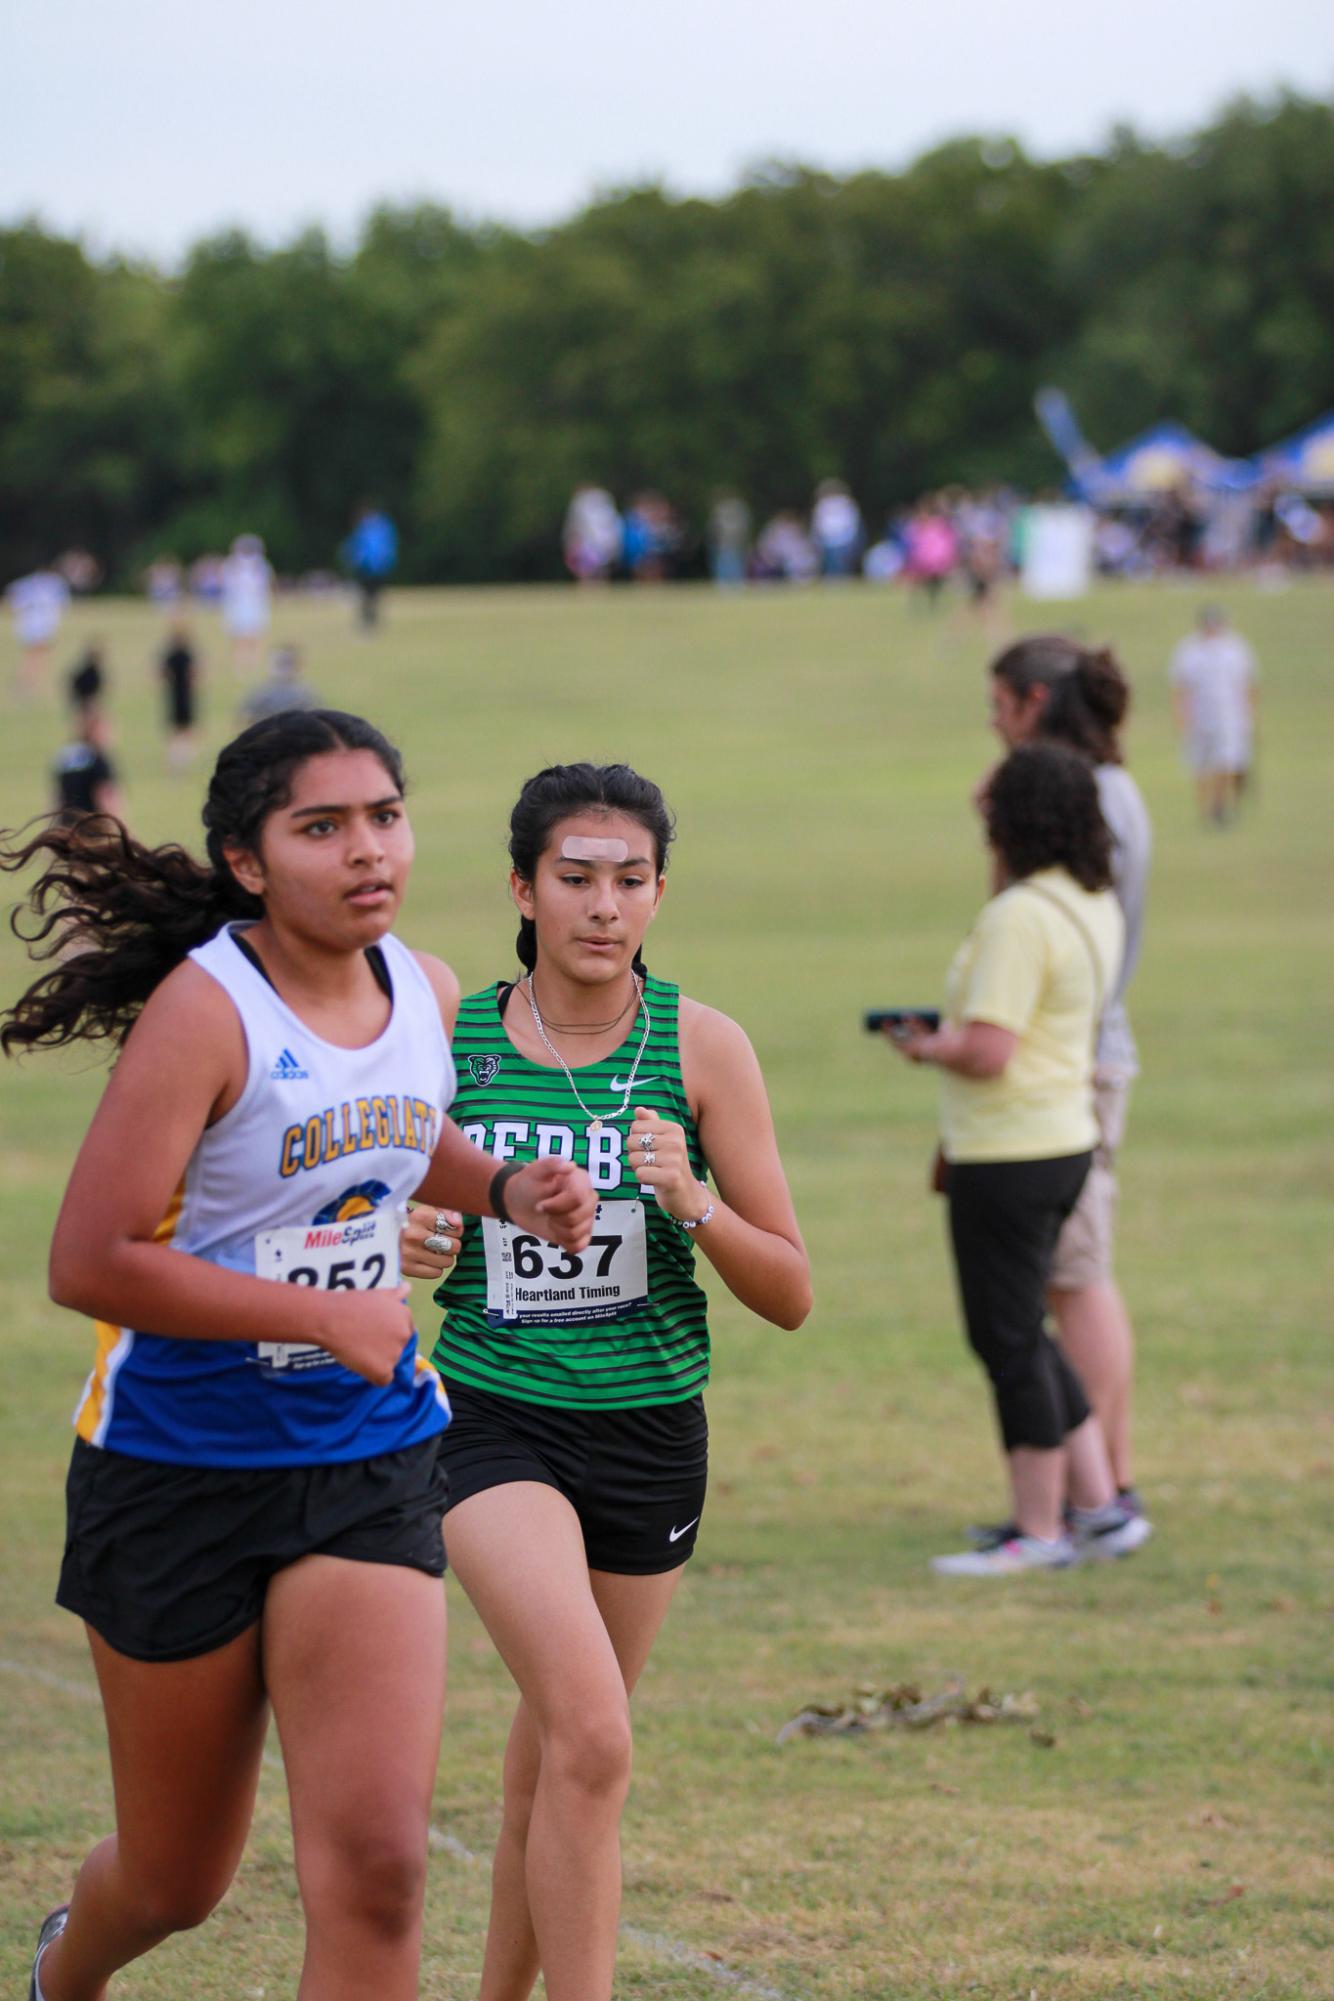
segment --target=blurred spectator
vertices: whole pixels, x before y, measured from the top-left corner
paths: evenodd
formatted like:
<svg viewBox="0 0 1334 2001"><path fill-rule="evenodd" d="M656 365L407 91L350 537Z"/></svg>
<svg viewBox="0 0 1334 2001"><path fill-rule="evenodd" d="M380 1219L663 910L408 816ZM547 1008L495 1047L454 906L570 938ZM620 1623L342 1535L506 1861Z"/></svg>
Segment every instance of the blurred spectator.
<svg viewBox="0 0 1334 2001"><path fill-rule="evenodd" d="M863 573L868 581L879 583L892 582L902 575L906 562L906 551L901 524L897 518L891 518L881 539L868 548L863 559Z"/></svg>
<svg viewBox="0 0 1334 2001"><path fill-rule="evenodd" d="M800 517L792 510L783 510L773 516L765 525L756 541L754 571L757 579L793 582L807 582L818 572L818 557Z"/></svg>
<svg viewBox="0 0 1334 2001"><path fill-rule="evenodd" d="M219 603L223 597L226 559L220 555L210 552L202 555L191 564L189 574L189 583L192 596L205 603Z"/></svg>
<svg viewBox="0 0 1334 2001"><path fill-rule="evenodd" d="M67 689L70 706L76 716L88 709L100 707L106 688L106 676L102 643L94 640L88 643L82 656L70 670L67 679Z"/></svg>
<svg viewBox="0 0 1334 2001"><path fill-rule="evenodd" d="M275 649L271 658L268 678L250 691L241 704L243 722L248 724L287 710L321 707L320 697L302 677L302 663L300 653L296 647L288 645Z"/></svg>
<svg viewBox="0 0 1334 2001"><path fill-rule="evenodd" d="M258 661L261 645L270 623L273 573L266 558L262 538L253 534L242 534L235 539L222 570L222 603L224 624L233 642L233 663L239 673Z"/></svg>
<svg viewBox="0 0 1334 2001"><path fill-rule="evenodd" d="M193 761L197 746L196 734L199 661L190 640L189 629L184 619L178 618L173 624L167 644L159 657L159 672L164 694L168 768L174 772L185 771Z"/></svg>
<svg viewBox="0 0 1334 2001"><path fill-rule="evenodd" d="M1252 766L1257 702L1255 660L1248 645L1230 628L1225 611L1209 604L1201 609L1195 632L1180 643L1173 654L1170 669L1174 716L1187 762L1195 778L1197 800L1202 816L1220 826L1228 823L1236 811Z"/></svg>
<svg viewBox="0 0 1334 2001"><path fill-rule="evenodd" d="M911 516L907 532L907 572L918 593L933 607L937 604L944 586L954 569L958 558L958 542L954 525L944 504L938 498L922 501Z"/></svg>
<svg viewBox="0 0 1334 2001"><path fill-rule="evenodd" d="M64 825L90 813L105 813L124 820L124 805L116 774L109 757L110 727L104 712L93 704L75 709L75 736L58 751L52 769L54 796L53 809Z"/></svg>
<svg viewBox="0 0 1334 2001"><path fill-rule="evenodd" d="M6 594L20 650L16 681L20 696L31 694L40 682L70 596L68 585L56 569L50 567L17 579L9 585Z"/></svg>
<svg viewBox="0 0 1334 2001"><path fill-rule="evenodd" d="M1127 518L1113 513L1098 517L1094 533L1094 563L1098 574L1107 577L1122 577L1140 573L1147 565L1136 530Z"/></svg>
<svg viewBox="0 0 1334 2001"><path fill-rule="evenodd" d="M1276 530L1281 530L1287 541L1286 554L1296 561L1298 567L1305 568L1312 554L1324 540L1325 524L1321 516L1301 494L1280 492L1274 498L1272 512Z"/></svg>
<svg viewBox="0 0 1334 2001"><path fill-rule="evenodd" d="M863 542L862 514L845 484L839 479L825 479L817 488L811 519L811 538L816 551L820 574L826 578L844 578L855 573Z"/></svg>
<svg viewBox="0 0 1334 2001"><path fill-rule="evenodd" d="M604 489L585 482L577 487L567 509L562 536L564 558L571 575L581 583L605 581L621 557L623 541L623 523L611 495Z"/></svg>
<svg viewBox="0 0 1334 2001"><path fill-rule="evenodd" d="M65 551L57 560L54 567L75 596L85 596L95 591L103 580L104 572L103 565L91 552L77 547Z"/></svg>
<svg viewBox="0 0 1334 2001"><path fill-rule="evenodd" d="M971 607L985 618L995 606L1004 573L1008 526L1007 514L997 494L986 493L976 496L963 496L956 515L961 564Z"/></svg>
<svg viewBox="0 0 1334 2001"><path fill-rule="evenodd" d="M177 603L181 597L184 579L181 564L171 555L159 555L148 567L144 575L145 589L150 602L159 606L168 607Z"/></svg>
<svg viewBox="0 0 1334 2001"><path fill-rule="evenodd" d="M380 594L398 562L398 534L394 522L382 508L367 502L360 510L352 531L343 546L344 558L359 591L359 621L363 629L373 629L378 620Z"/></svg>
<svg viewBox="0 0 1334 2001"><path fill-rule="evenodd" d="M744 498L732 491L718 493L709 516L708 537L710 568L715 581L721 588L742 585L746 579L752 523L751 511Z"/></svg>
<svg viewBox="0 0 1334 2001"><path fill-rule="evenodd" d="M670 503L658 492L644 491L635 496L624 515L622 559L634 580L642 582L660 582L668 580L673 572L682 537L678 518Z"/></svg>

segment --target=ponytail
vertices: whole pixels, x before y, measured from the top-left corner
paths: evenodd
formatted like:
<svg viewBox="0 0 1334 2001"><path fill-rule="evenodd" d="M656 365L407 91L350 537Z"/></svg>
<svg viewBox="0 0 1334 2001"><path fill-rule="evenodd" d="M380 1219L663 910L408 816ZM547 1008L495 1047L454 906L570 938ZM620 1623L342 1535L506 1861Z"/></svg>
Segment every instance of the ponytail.
<svg viewBox="0 0 1334 2001"><path fill-rule="evenodd" d="M265 820L289 801L295 773L310 757L340 750L369 750L378 758L396 789L405 789L401 759L381 733L361 718L333 710L284 711L251 725L220 752L203 809L208 862L200 863L177 843L148 848L109 815L88 815L71 823L51 818L30 838L0 836L0 870L14 874L42 856L44 864L25 901L36 924L24 927L22 905L11 915L11 926L38 962L55 961L0 1018L0 1050L60 1046L78 1040L123 1042L149 996L177 965L229 921L262 917L264 903L241 888L226 858L228 850L258 851Z"/></svg>
<svg viewBox="0 0 1334 2001"><path fill-rule="evenodd" d="M1024 699L1035 686L1045 687L1049 694L1037 719L1036 734L1039 739L1065 743L1080 751L1095 764L1119 764L1124 760L1118 735L1130 705L1130 685L1110 648L1095 650L1059 634L1038 634L1021 639L1003 651L992 664L991 673Z"/></svg>

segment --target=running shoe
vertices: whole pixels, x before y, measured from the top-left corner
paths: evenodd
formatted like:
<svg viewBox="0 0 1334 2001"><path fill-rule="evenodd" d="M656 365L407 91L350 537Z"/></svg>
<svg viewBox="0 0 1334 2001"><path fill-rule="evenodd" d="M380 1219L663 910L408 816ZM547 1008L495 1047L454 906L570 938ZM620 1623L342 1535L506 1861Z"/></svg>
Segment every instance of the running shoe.
<svg viewBox="0 0 1334 2001"><path fill-rule="evenodd" d="M968 1524L963 1531L965 1539L973 1548L986 1551L995 1549L1022 1533L1017 1523L1011 1520L1000 1522Z"/></svg>
<svg viewBox="0 0 1334 2001"><path fill-rule="evenodd" d="M1113 1560L1130 1554L1142 1547L1152 1534L1152 1525L1143 1514L1128 1507L1122 1498L1096 1510L1074 1510L1071 1529L1076 1561L1081 1562Z"/></svg>
<svg viewBox="0 0 1334 2001"><path fill-rule="evenodd" d="M49 1913L41 1925L31 1971L28 2001L42 2001L39 1979L39 1965L46 1947L65 1930L68 1918L69 1905L61 1905Z"/></svg>
<svg viewBox="0 0 1334 2001"><path fill-rule="evenodd" d="M930 1568L939 1575L983 1577L1009 1576L1028 1571L1069 1567L1077 1560L1075 1546L1067 1535L1050 1541L1014 1532L1005 1540L990 1549L974 1549L932 1558Z"/></svg>
<svg viewBox="0 0 1334 2001"><path fill-rule="evenodd" d="M987 1524L977 1523L966 1526L963 1532L967 1542L975 1548L986 1550L993 1549L1023 1533L1015 1520ZM1066 1533L1071 1533L1072 1509L1067 1505L1063 1511L1063 1520Z"/></svg>

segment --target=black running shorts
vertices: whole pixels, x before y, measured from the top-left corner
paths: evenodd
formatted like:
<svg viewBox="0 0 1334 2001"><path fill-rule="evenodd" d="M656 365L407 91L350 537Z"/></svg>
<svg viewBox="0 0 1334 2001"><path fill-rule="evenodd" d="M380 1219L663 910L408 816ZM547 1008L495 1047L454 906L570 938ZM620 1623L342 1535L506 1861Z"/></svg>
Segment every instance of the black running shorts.
<svg viewBox="0 0 1334 2001"><path fill-rule="evenodd" d="M413 1568L439 1578L446 1570L441 1525L448 1492L437 1436L409 1449L360 1461L296 1468L220 1469L164 1464L76 1442L67 1482L67 1537L56 1602L83 1618L114 1650L140 1661L171 1661L200 1655L230 1642L260 1618L270 1577L310 1553Z"/></svg>
<svg viewBox="0 0 1334 2001"><path fill-rule="evenodd" d="M555 1487L573 1506L582 1528L589 1569L625 1575L650 1575L675 1569L692 1555L706 1494L708 1429L702 1396L665 1404L613 1410L573 1410L526 1402L447 1382L453 1418L442 1440L451 1508L485 1489L512 1482L533 1481Z"/></svg>

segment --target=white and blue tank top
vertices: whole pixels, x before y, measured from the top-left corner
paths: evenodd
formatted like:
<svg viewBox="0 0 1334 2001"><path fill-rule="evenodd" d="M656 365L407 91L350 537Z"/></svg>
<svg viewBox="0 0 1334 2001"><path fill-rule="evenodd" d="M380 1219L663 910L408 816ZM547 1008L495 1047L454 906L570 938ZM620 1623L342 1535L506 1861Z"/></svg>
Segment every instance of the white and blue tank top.
<svg viewBox="0 0 1334 2001"><path fill-rule="evenodd" d="M245 926L229 926L189 955L232 999L244 1030L248 1066L244 1090L232 1108L201 1135L155 1240L222 1268L273 1280L335 1289L396 1287L400 1280L398 1237L403 1203L422 1182L455 1090L455 1069L433 989L411 952L390 935L379 946L393 1008L381 1036L363 1048L346 1049L321 1040L288 1007L241 944ZM313 1344L174 1338L98 1322L96 1358L73 1421L88 1444L162 1462L217 1467L276 1467L354 1461L411 1447L444 1430L450 1414L444 1388L410 1336L389 1385L374 1386Z"/></svg>

